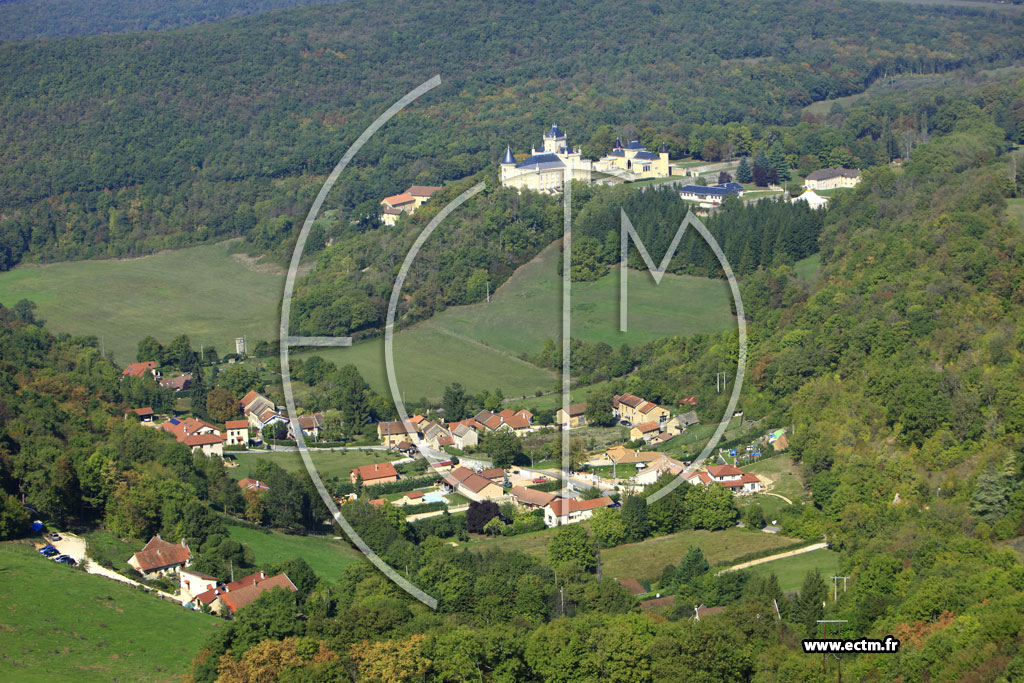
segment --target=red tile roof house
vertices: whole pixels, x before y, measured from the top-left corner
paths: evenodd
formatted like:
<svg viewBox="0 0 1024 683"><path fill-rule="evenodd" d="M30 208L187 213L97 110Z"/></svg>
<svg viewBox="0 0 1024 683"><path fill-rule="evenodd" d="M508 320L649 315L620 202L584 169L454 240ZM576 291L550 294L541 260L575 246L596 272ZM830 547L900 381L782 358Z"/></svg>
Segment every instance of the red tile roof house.
<svg viewBox="0 0 1024 683"><path fill-rule="evenodd" d="M303 415L298 417L297 420L302 431L303 436L311 439L318 440L322 431L324 422L322 413L316 413L311 415ZM288 426L288 439L294 439L294 435L292 429L292 423L289 419Z"/></svg>
<svg viewBox="0 0 1024 683"><path fill-rule="evenodd" d="M158 534L151 539L142 550L135 553L126 562L146 578L152 578L163 575L176 574L180 568L187 567L191 561L191 553L184 539L178 544L166 542Z"/></svg>
<svg viewBox="0 0 1024 683"><path fill-rule="evenodd" d="M393 464L388 462L365 465L352 469L350 473L350 482L355 483L360 476L365 486L371 486L377 484L397 481L399 477L398 473Z"/></svg>
<svg viewBox="0 0 1024 683"><path fill-rule="evenodd" d="M190 447L193 451L199 450L208 457L215 455L223 457L223 446L225 438L218 428L202 420L194 418L187 418L183 420L169 420L161 424L159 428L174 435L177 441Z"/></svg>
<svg viewBox="0 0 1024 683"><path fill-rule="evenodd" d="M213 612L221 612L224 607L232 614L253 602L260 595L266 591L279 588L295 593L297 589L290 579L284 573L268 578L264 572L258 572L241 579L223 585L195 596L193 603L196 609L200 609L202 605L207 605Z"/></svg>
<svg viewBox="0 0 1024 683"><path fill-rule="evenodd" d="M559 497L554 493L538 491L520 486L511 487L509 494L512 501L520 507L528 509L532 509L543 508Z"/></svg>
<svg viewBox="0 0 1024 683"><path fill-rule="evenodd" d="M130 410L125 415L126 420L129 413L134 413L139 418L140 422L151 423L154 417L154 410L150 407L143 407Z"/></svg>
<svg viewBox="0 0 1024 683"><path fill-rule="evenodd" d="M191 373L186 373L176 377L162 379L159 383L161 387L173 389L176 392L178 392L190 389L192 384L192 377Z"/></svg>
<svg viewBox="0 0 1024 683"><path fill-rule="evenodd" d="M249 442L249 421L244 420L229 420L225 422L226 440L227 445L238 445L247 446Z"/></svg>
<svg viewBox="0 0 1024 683"><path fill-rule="evenodd" d="M123 371L123 376L143 377L148 372L155 378L159 378L160 373L157 369L157 363L154 361L140 361L128 365Z"/></svg>
<svg viewBox="0 0 1024 683"><path fill-rule="evenodd" d="M545 522L546 526L551 527L579 522L588 519L593 515L593 511L599 508L613 506L613 502L607 495L589 500L569 499L558 499L548 504L544 509Z"/></svg>

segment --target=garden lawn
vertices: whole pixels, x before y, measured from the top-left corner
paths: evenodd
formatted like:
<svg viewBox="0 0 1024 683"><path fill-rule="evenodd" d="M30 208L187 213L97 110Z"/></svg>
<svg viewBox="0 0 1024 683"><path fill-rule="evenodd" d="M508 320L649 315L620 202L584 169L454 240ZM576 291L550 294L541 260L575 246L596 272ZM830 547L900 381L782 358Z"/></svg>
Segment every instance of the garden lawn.
<svg viewBox="0 0 1024 683"><path fill-rule="evenodd" d="M176 603L157 599L129 586L39 557L30 543L12 542L0 544L0 644L0 680L24 682L45 681L165 681L181 679L205 640L228 625L220 619L182 608Z"/></svg>
<svg viewBox="0 0 1024 683"><path fill-rule="evenodd" d="M310 456L321 478L326 482L335 476L348 481L350 472L355 467L367 464L389 461L395 456L391 452L354 450L323 451L318 449L310 449ZM228 476L236 480L253 476L253 467L256 461L262 459L275 463L291 473L306 475L306 468L298 451L263 452L262 453L242 452L229 453L240 463L238 467L227 468Z"/></svg>
<svg viewBox="0 0 1024 683"><path fill-rule="evenodd" d="M276 564L299 557L303 558L320 578L332 583L339 578L343 569L349 564L363 556L345 541L326 536L304 536L290 535L274 531L266 533L260 530L236 526L227 526L232 539L242 543L252 549L257 564L261 566Z"/></svg>
<svg viewBox="0 0 1024 683"><path fill-rule="evenodd" d="M807 496L798 469L784 452L745 467L745 471L764 476L775 482L771 492L785 496L795 503Z"/></svg>

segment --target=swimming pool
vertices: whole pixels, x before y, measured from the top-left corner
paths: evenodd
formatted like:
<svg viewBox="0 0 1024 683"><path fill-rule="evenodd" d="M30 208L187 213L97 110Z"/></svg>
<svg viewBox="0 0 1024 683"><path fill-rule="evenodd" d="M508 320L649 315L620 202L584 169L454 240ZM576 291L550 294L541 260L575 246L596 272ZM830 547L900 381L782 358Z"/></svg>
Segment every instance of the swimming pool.
<svg viewBox="0 0 1024 683"><path fill-rule="evenodd" d="M425 494L423 498L425 502L430 503L442 502L446 503L450 502L439 492L431 492Z"/></svg>

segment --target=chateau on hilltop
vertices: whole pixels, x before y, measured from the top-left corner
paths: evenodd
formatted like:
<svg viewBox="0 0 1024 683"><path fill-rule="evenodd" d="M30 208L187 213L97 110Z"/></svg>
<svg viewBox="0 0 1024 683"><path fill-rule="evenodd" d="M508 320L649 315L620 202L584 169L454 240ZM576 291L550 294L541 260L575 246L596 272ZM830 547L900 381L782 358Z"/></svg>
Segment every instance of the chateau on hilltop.
<svg viewBox="0 0 1024 683"><path fill-rule="evenodd" d="M564 132L555 124L543 136L543 148L540 152L534 148L527 159L517 162L508 146L500 165L500 178L503 186L555 194L561 192L566 170L570 173L571 179L589 183L610 183L648 178L660 178L672 175L667 148L663 143L658 155L647 150L636 139L623 146L620 139L616 139L615 146L608 155L595 162L581 158L580 148L569 146Z"/></svg>
<svg viewBox="0 0 1024 683"><path fill-rule="evenodd" d="M549 193L553 194L561 192L566 169L570 171L571 179L591 183L593 178L593 162L582 159L580 149L568 146L566 136L555 124L543 135L543 151L531 149L531 156L517 164L509 146L500 164L500 178L503 186Z"/></svg>

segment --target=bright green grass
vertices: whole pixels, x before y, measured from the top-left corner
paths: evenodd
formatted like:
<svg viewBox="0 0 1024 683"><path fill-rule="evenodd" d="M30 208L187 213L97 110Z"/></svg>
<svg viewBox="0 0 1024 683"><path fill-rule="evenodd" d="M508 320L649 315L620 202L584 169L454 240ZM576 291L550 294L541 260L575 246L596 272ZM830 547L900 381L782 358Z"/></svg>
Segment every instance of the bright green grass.
<svg viewBox="0 0 1024 683"><path fill-rule="evenodd" d="M772 492L785 496L795 503L806 495L799 473L799 469L794 466L790 458L783 453L748 466L743 469L752 473L766 476L775 482Z"/></svg>
<svg viewBox="0 0 1024 683"><path fill-rule="evenodd" d="M821 262L821 257L820 253L816 253L795 263L793 267L795 273L797 277L808 282L812 283L816 281L820 272Z"/></svg>
<svg viewBox="0 0 1024 683"><path fill-rule="evenodd" d="M369 451L370 455L365 455L362 450L335 451L310 450L310 456L322 479L326 481L336 476L348 481L350 471L357 466L388 461L394 457L392 453L381 451ZM296 451L288 452L258 453L237 452L233 454L239 463L239 467L227 468L228 476L236 480L251 476L255 460L262 459L278 464L287 471L305 476L306 470L300 454Z"/></svg>
<svg viewBox="0 0 1024 683"><path fill-rule="evenodd" d="M37 314L55 331L102 336L105 350L114 352L117 362L124 364L135 360L138 341L150 334L165 344L181 332L189 335L194 345L214 345L221 354L234 351L234 338L247 335L251 340L277 338L277 313L283 290L283 275L254 271L231 256L225 243L156 254L136 259L78 261L41 266L23 266L0 274L0 303L8 307L24 297L38 303Z"/></svg>
<svg viewBox="0 0 1024 683"><path fill-rule="evenodd" d="M545 340L560 337L561 284L556 268L560 255L557 243L546 248L533 260L522 267L492 297L492 302L451 308L394 336L396 376L407 399L440 398L446 385L457 380L470 392L501 387L506 396L523 396L554 389L558 380L557 375L519 360L519 354L539 352ZM616 348L624 343L636 344L667 336L719 331L733 325L728 287L724 281L687 276L666 275L658 287L648 273L630 272L628 333L619 332L619 278L617 270L594 282L572 284L572 336L590 341L604 341ZM375 391L387 391L382 337L349 347L315 352L336 363L354 363Z"/></svg>
<svg viewBox="0 0 1024 683"><path fill-rule="evenodd" d="M303 558L320 578L330 582L336 581L340 576L343 569L350 563L361 557L361 553L351 547L344 541L322 536L295 536L276 532L264 533L259 530L235 526L228 526L229 534L232 539L248 546L254 553L256 563L261 566L279 563L299 557Z"/></svg>
<svg viewBox="0 0 1024 683"><path fill-rule="evenodd" d="M0 666L0 680L25 682L40 681L165 681L182 678L204 641L227 623L216 618L185 609L173 602L165 602L120 583L43 559L29 545L21 543L0 543Z"/></svg>
<svg viewBox="0 0 1024 683"><path fill-rule="evenodd" d="M829 587L829 599L832 595L832 581L828 577L838 574L839 564L839 553L826 549L820 549L814 551L752 566L745 570L750 572L767 575L774 572L779 580L780 588L785 592L798 591L802 584L807 573L814 570L818 569ZM839 589L842 593L842 584Z"/></svg>

